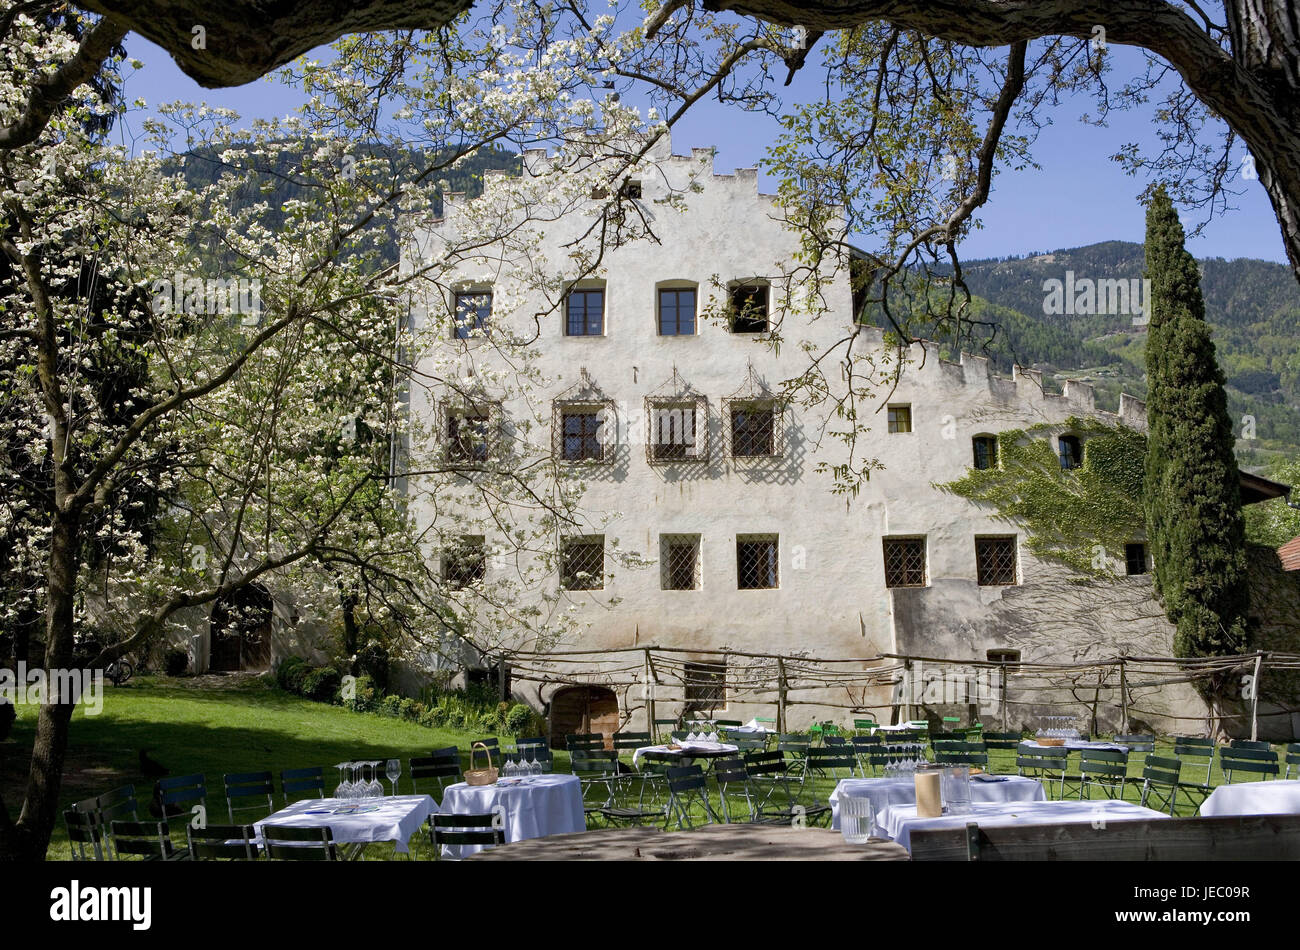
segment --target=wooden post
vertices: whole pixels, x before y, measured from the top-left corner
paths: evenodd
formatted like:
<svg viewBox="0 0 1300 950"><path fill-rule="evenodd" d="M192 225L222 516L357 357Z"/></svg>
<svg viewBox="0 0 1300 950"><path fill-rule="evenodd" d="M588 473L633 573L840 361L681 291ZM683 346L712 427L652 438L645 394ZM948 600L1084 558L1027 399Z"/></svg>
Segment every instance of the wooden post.
<svg viewBox="0 0 1300 950"><path fill-rule="evenodd" d="M1099 701L1100 692L1103 682L1104 672L1099 670L1097 676L1097 683L1094 692L1094 700L1092 704L1091 712L1090 735L1095 736L1098 732L1098 723L1097 712Z"/></svg>
<svg viewBox="0 0 1300 950"><path fill-rule="evenodd" d="M777 656L778 674L778 688L776 725L778 734L787 732L786 724L787 683L783 657Z"/></svg>
<svg viewBox="0 0 1300 950"><path fill-rule="evenodd" d="M1256 656L1252 685L1252 706L1251 741L1257 741L1257 730L1258 702L1263 652L1259 651Z"/></svg>
<svg viewBox="0 0 1300 950"><path fill-rule="evenodd" d="M655 707L655 674L650 650L647 648L644 653L645 671L645 698L647 721L647 731L651 736L651 744L657 743L657 738L655 721L657 717Z"/></svg>
<svg viewBox="0 0 1300 950"><path fill-rule="evenodd" d="M503 702L508 700L506 678L506 669L507 665L503 656L497 663L497 671L499 700Z"/></svg>
<svg viewBox="0 0 1300 950"><path fill-rule="evenodd" d="M1126 672L1125 661L1123 657L1119 658L1120 673L1120 692L1122 711L1122 734L1129 734L1128 706L1128 698L1126 680Z"/></svg>
<svg viewBox="0 0 1300 950"><path fill-rule="evenodd" d="M1004 733L1009 731L1008 718L1008 688L1007 684L1008 680L1006 663L1003 661L1000 668L1001 672L1002 700L1001 699L1002 713L1002 730Z"/></svg>

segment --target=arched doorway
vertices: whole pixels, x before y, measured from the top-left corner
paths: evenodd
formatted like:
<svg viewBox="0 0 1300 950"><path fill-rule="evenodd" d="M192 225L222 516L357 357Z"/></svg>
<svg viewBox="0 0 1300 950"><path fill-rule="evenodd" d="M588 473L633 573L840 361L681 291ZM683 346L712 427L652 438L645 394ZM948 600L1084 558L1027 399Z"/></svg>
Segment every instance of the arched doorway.
<svg viewBox="0 0 1300 950"><path fill-rule="evenodd" d="M619 714L617 697L613 690L605 687L589 686L565 687L556 692L551 702L551 744L553 748L563 748L566 735L585 733L602 733L606 738L606 748L612 748L612 735L619 729Z"/></svg>
<svg viewBox="0 0 1300 950"><path fill-rule="evenodd" d="M217 602L211 614L209 669L214 672L247 670L262 671L269 668L271 656L271 634L273 611L273 602L269 591L260 584L252 584L239 589Z"/></svg>

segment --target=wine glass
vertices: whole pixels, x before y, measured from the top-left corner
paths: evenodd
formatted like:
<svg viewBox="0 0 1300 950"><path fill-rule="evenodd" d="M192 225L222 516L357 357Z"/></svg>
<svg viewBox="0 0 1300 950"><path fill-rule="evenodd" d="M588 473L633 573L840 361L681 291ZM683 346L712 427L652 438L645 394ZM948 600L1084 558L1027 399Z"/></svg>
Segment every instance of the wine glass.
<svg viewBox="0 0 1300 950"><path fill-rule="evenodd" d="M530 778L535 779L541 777L544 771L544 768L538 754L538 747L534 746L529 747L529 757L528 766Z"/></svg>
<svg viewBox="0 0 1300 950"><path fill-rule="evenodd" d="M381 764L381 760L373 760L369 762L371 770L371 779L368 788L369 798L374 799L383 798L383 789L378 777L378 768Z"/></svg>
<svg viewBox="0 0 1300 950"><path fill-rule="evenodd" d="M401 774L401 763L399 759L387 759L385 773L393 789L393 796L398 795L397 786L397 782Z"/></svg>

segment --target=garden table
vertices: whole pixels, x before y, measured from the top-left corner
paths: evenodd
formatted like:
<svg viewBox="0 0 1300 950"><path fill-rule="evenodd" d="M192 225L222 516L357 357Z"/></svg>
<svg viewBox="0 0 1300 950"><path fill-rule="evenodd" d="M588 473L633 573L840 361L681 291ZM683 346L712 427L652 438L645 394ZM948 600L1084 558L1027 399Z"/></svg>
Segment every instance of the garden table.
<svg viewBox="0 0 1300 950"><path fill-rule="evenodd" d="M738 754L739 746L718 742L697 741L674 743L676 750L667 745L655 745L640 747L635 750L633 756L633 765L636 766L640 758L647 753L655 753L680 758L682 765L688 765L697 758L710 759L721 758Z"/></svg>
<svg viewBox="0 0 1300 950"><path fill-rule="evenodd" d="M907 776L841 780L828 798L832 808L832 829L840 829L840 801L846 797L870 799L877 824L872 829L872 835L885 836L878 823L880 814L888 807L897 804L915 804L915 781L912 775ZM1046 794L1040 781L1027 777L1007 775L982 779L972 776L970 783L972 802L977 803L1045 801Z"/></svg>
<svg viewBox="0 0 1300 950"><path fill-rule="evenodd" d="M1064 748L1070 751L1093 750L1129 751L1129 747L1123 744L1100 740L1067 739L1063 746L1055 746L1045 745L1033 740L1028 740L1020 743L1020 747L1035 749L1055 749Z"/></svg>
<svg viewBox="0 0 1300 950"><path fill-rule="evenodd" d="M436 803L430 795L403 795L364 800L327 798L305 799L291 804L255 824L257 839L261 845L261 827L267 823L298 828L330 827L336 845L360 845L383 841L395 841L397 853L407 853L409 836L419 830L427 818L436 808Z"/></svg>
<svg viewBox="0 0 1300 950"><path fill-rule="evenodd" d="M910 851L910 836L914 831L948 828L962 828L971 823L984 827L1003 827L1017 825L1058 825L1080 823L1090 823L1097 827L1124 821L1158 819L1169 819L1170 815L1121 800L999 802L974 804L970 813L918 819L915 804L891 804L877 817L876 823L884 835Z"/></svg>
<svg viewBox="0 0 1300 950"><path fill-rule="evenodd" d="M1215 789L1201 805L1199 812L1201 817L1289 814L1300 815L1300 780L1273 780L1224 785Z"/></svg>
<svg viewBox="0 0 1300 950"><path fill-rule="evenodd" d="M559 834L584 831L586 827L580 778L571 774L553 774L524 779L502 779L493 785L471 786L463 782L448 786L444 792L439 814L488 814L500 809L507 843ZM468 845L445 845L442 850L443 857L462 858L481 850L486 846Z"/></svg>

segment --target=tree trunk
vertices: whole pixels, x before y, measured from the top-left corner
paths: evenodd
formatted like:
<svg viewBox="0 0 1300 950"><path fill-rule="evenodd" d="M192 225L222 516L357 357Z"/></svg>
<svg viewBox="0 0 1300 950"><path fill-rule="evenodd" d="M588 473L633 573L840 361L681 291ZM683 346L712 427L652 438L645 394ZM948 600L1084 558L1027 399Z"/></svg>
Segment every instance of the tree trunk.
<svg viewBox="0 0 1300 950"><path fill-rule="evenodd" d="M76 704L48 694L43 699L38 717L25 798L19 818L0 838L0 859L43 860L57 816L70 719ZM73 648L75 591L80 559L78 513L59 515L54 521L48 558L46 616L46 671L70 668Z"/></svg>

